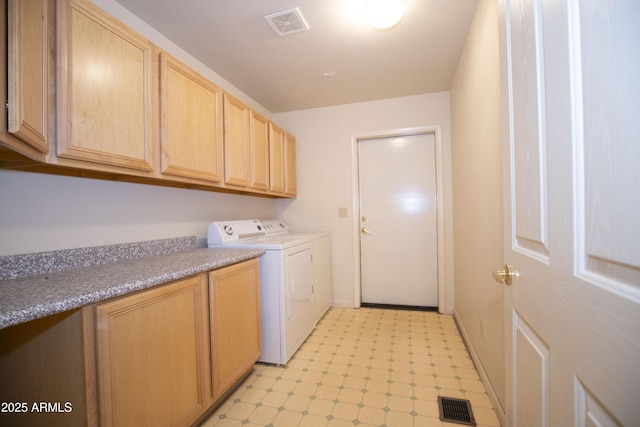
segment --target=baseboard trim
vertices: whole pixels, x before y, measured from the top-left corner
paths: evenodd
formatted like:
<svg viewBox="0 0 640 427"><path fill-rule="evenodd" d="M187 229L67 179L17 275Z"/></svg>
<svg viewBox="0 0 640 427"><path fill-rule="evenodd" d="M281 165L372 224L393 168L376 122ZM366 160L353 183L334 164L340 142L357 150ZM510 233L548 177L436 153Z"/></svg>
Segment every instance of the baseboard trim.
<svg viewBox="0 0 640 427"><path fill-rule="evenodd" d="M500 423L500 425L504 426L506 417L504 408L501 404L485 370L482 364L460 319L456 310L453 315L455 322L474 364L482 382L488 394Z"/></svg>

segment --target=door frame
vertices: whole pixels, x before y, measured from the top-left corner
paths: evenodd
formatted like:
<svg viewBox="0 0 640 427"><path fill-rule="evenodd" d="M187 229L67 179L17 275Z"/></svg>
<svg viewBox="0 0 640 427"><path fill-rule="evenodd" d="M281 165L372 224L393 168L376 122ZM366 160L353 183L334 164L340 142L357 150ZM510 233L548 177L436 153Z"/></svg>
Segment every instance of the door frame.
<svg viewBox="0 0 640 427"><path fill-rule="evenodd" d="M360 308L362 303L361 280L361 255L360 246L361 242L360 225L360 194L359 171L359 145L360 141L371 139L432 134L435 141L436 203L437 231L437 261L438 271L437 275L438 291L438 311L443 314L446 309L446 292L445 223L444 172L443 161L442 130L440 125L383 130L353 134L351 138L352 158L352 207L354 214L352 218L352 229L354 261L358 263L354 271L354 308Z"/></svg>

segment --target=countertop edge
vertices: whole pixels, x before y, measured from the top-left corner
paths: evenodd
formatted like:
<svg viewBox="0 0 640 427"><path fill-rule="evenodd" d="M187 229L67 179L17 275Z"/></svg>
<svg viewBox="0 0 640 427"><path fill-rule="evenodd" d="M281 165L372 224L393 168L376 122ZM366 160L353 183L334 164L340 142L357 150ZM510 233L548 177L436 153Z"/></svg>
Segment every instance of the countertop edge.
<svg viewBox="0 0 640 427"><path fill-rule="evenodd" d="M259 257L266 252L261 249L216 249L193 249L170 254L156 255L102 265L93 266L23 278L0 281L0 297L0 329L86 306L157 286L198 274ZM11 301L11 286L18 286L14 290L16 295ZM90 283L86 277L97 276L94 284Z"/></svg>

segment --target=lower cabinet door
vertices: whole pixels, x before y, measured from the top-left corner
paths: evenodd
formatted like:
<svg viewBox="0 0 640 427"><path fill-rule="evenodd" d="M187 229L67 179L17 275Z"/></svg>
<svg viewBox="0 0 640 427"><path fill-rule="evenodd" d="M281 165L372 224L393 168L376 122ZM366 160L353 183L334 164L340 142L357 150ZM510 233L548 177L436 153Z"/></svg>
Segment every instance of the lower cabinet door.
<svg viewBox="0 0 640 427"><path fill-rule="evenodd" d="M249 371L260 357L262 345L260 303L259 266L258 258L248 261L219 269L209 273L210 299L211 314L210 318L211 326L212 379L213 396L214 400L218 399Z"/></svg>
<svg viewBox="0 0 640 427"><path fill-rule="evenodd" d="M211 403L210 364L206 273L96 306L96 332L99 411L102 426L173 426L191 425Z"/></svg>

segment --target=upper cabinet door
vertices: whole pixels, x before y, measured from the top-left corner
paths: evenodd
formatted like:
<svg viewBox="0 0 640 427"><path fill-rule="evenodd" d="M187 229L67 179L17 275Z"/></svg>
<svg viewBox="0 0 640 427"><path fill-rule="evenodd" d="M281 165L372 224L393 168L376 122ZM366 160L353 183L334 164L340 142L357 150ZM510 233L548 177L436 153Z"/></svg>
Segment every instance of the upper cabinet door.
<svg viewBox="0 0 640 427"><path fill-rule="evenodd" d="M250 173L249 177L250 181L250 187L253 189L267 191L269 190L269 121L255 112L251 111L250 120Z"/></svg>
<svg viewBox="0 0 640 427"><path fill-rule="evenodd" d="M45 0L30 1L18 0L8 0L7 7L8 64L7 68L8 78L8 117L7 130L21 140L27 143L31 149L44 154L48 153L49 75L49 24L50 20L49 3Z"/></svg>
<svg viewBox="0 0 640 427"><path fill-rule="evenodd" d="M297 183L296 160L296 138L285 132L284 135L284 163L285 185L285 194L288 196L295 197L297 193Z"/></svg>
<svg viewBox="0 0 640 427"><path fill-rule="evenodd" d="M160 106L161 112L161 162L163 174L218 183L222 181L223 171L223 117L222 112L223 92L215 85L166 53L162 53L160 74L161 86Z"/></svg>
<svg viewBox="0 0 640 427"><path fill-rule="evenodd" d="M88 2L77 0L58 1L58 142L58 157L81 160L102 165L121 167L137 171L152 171L154 163L152 153L154 125L157 115L157 56L151 43Z"/></svg>
<svg viewBox="0 0 640 427"><path fill-rule="evenodd" d="M284 171L284 131L276 125L270 122L269 125L269 137L270 181L270 190L272 193L283 194L285 190L284 183L285 178Z"/></svg>
<svg viewBox="0 0 640 427"><path fill-rule="evenodd" d="M249 121L250 111L242 102L225 93L224 96L224 147L225 169L225 184L242 187L247 187L249 180L249 150L250 126Z"/></svg>

